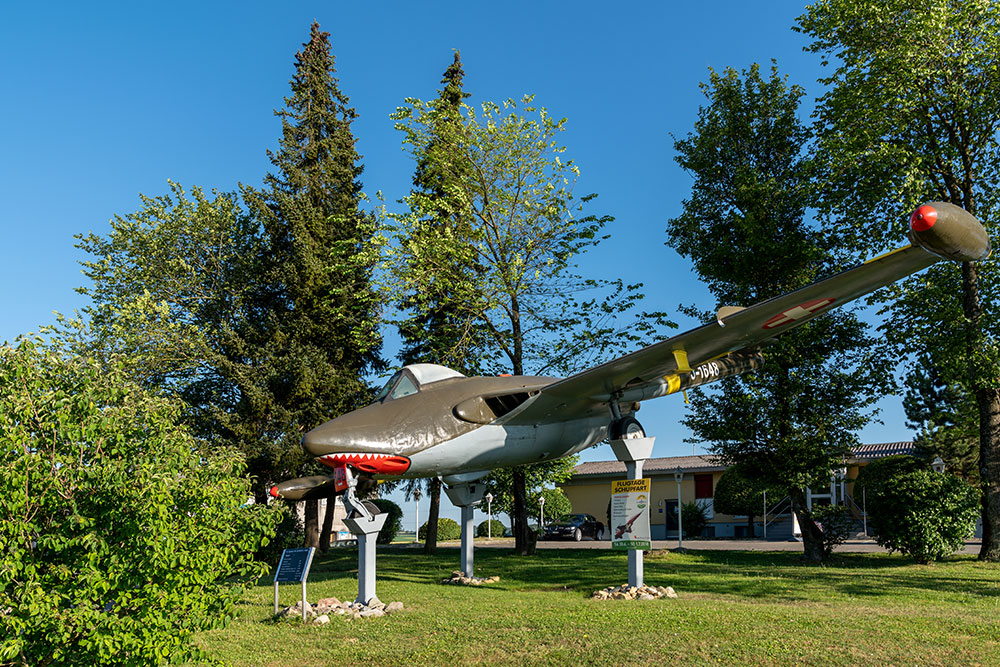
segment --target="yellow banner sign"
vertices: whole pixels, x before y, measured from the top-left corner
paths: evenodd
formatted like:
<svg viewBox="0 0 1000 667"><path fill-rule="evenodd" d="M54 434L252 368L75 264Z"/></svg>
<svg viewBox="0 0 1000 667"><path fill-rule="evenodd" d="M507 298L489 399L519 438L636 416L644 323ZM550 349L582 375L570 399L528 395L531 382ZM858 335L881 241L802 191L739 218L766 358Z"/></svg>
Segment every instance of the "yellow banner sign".
<svg viewBox="0 0 1000 667"><path fill-rule="evenodd" d="M616 480L612 482L612 494L620 493L643 492L649 493L650 489L650 479L647 478L632 480Z"/></svg>

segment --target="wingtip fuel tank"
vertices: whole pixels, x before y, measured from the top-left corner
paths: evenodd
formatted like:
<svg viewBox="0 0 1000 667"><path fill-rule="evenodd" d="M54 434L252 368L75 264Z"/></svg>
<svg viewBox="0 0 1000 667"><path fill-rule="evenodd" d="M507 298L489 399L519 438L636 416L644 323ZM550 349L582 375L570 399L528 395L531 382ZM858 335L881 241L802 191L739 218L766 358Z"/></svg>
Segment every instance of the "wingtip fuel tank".
<svg viewBox="0 0 1000 667"><path fill-rule="evenodd" d="M921 206L913 212L910 218L910 238L914 244L937 256L960 262L983 260L990 255L991 245L988 235L979 220L969 212L953 204L942 202L932 202Z"/></svg>

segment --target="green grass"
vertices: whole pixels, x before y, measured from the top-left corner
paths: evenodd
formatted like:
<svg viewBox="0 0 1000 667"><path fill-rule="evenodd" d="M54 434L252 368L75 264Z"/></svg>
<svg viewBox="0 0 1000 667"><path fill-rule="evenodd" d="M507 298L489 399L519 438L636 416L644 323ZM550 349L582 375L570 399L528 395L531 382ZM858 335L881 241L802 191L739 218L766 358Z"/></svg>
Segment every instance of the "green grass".
<svg viewBox="0 0 1000 667"><path fill-rule="evenodd" d="M728 552L652 553L645 558L645 583L675 587L681 598L649 601L596 601L588 598L594 590L626 581L625 554L598 550L542 550L534 557L516 557L496 548L476 550L476 575L500 575L499 584L478 588L443 586L438 582L458 567L458 551L446 548L433 557L414 549L379 547L377 593L384 602L401 600L406 611L385 618L348 621L336 616L323 627L271 621L272 589L269 580L253 590L228 628L199 635L198 641L211 656L238 665L341 665L353 662L380 664L585 664L708 663L849 665L862 664L1000 664L1000 566L965 557L924 567L902 557L877 554L842 554L825 567L802 565L796 553ZM309 585L310 600L331 595L350 600L357 595L356 550L338 550L314 562ZM281 603L290 604L298 599L298 585L283 585Z"/></svg>

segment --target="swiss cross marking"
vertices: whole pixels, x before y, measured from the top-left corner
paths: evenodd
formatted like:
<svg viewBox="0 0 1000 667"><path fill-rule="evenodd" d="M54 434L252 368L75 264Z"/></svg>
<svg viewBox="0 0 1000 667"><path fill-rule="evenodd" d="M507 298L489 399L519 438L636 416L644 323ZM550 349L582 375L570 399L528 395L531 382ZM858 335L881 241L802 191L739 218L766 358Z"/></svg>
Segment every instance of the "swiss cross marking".
<svg viewBox="0 0 1000 667"><path fill-rule="evenodd" d="M784 311L766 321L762 328L767 329L771 329L797 321L808 317L829 305L836 300L832 298L826 298L809 301Z"/></svg>

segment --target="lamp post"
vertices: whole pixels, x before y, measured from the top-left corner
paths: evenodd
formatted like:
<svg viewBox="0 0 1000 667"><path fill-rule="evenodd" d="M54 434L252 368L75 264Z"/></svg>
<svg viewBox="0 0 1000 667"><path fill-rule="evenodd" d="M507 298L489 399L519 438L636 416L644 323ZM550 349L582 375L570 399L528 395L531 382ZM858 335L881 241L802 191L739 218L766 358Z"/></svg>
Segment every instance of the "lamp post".
<svg viewBox="0 0 1000 667"><path fill-rule="evenodd" d="M539 500L540 516L539 535L541 536L544 530L544 511L545 497L540 495Z"/></svg>
<svg viewBox="0 0 1000 667"><path fill-rule="evenodd" d="M487 493L485 497L488 507L488 520L487 524L488 528L488 539L491 540L492 538L491 527L492 529L492 519L491 504L494 497L491 493Z"/></svg>
<svg viewBox="0 0 1000 667"><path fill-rule="evenodd" d="M683 549L683 535L682 512L681 485L684 475L684 471L678 466L675 470L674 475L677 486L678 518L678 550Z"/></svg>
<svg viewBox="0 0 1000 667"><path fill-rule="evenodd" d="M945 472L945 464L941 457L937 456L933 461L931 465L934 472L941 473Z"/></svg>
<svg viewBox="0 0 1000 667"><path fill-rule="evenodd" d="M414 541L415 543L419 541L419 501L422 495L420 488L418 487L413 490L413 496L415 504L415 532Z"/></svg>

